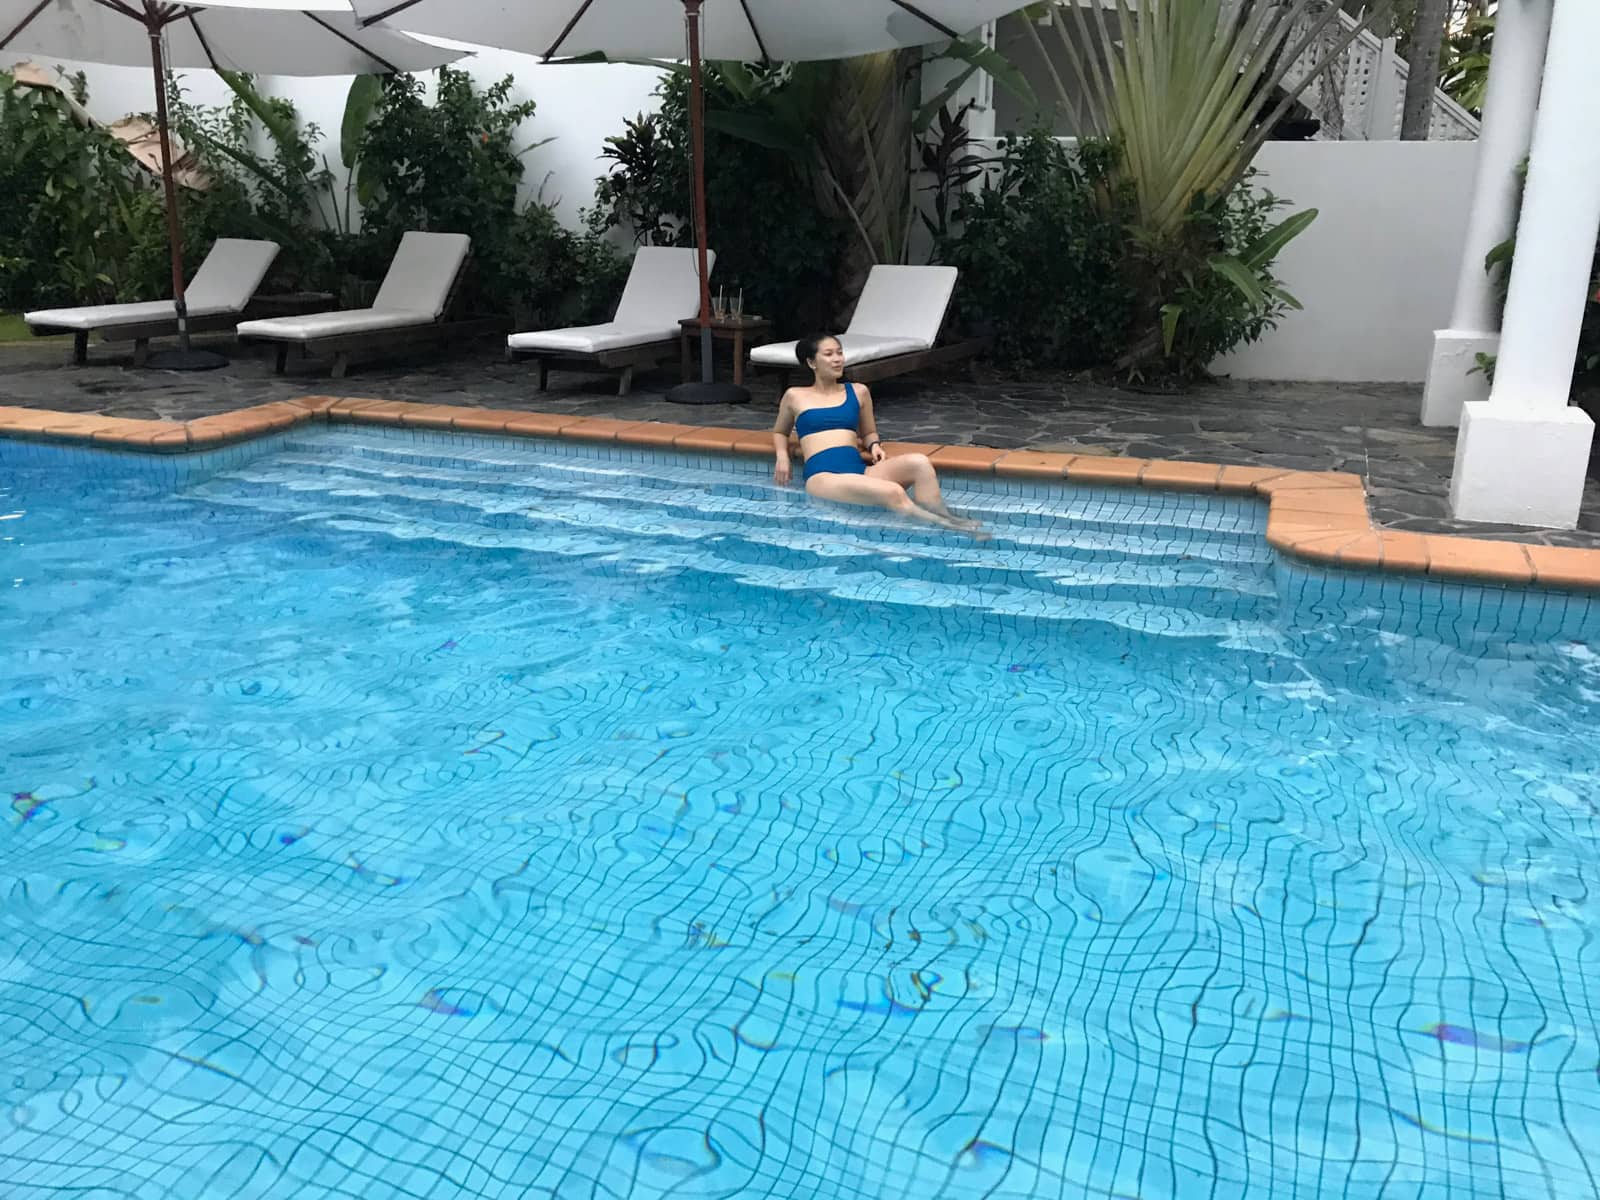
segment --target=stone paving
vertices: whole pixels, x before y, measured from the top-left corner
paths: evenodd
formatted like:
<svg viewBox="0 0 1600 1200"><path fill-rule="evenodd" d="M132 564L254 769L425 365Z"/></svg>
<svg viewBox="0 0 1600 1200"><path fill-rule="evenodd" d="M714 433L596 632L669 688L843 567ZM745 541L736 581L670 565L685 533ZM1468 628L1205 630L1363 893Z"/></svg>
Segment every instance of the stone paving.
<svg viewBox="0 0 1600 1200"><path fill-rule="evenodd" d="M1457 522L1448 518L1448 483L1454 455L1455 430L1426 429L1416 420L1421 390L1411 386L1217 382L1176 394L1146 393L1043 371L1014 377L979 366L972 371L913 376L874 385L880 428L892 440L927 441L1357 473L1366 484L1374 523L1422 533L1457 533L1555 545L1600 548L1600 485L1591 477L1578 531L1559 531ZM507 363L494 342L354 367L348 379L333 381L313 363L292 365L286 377L273 376L270 360L224 341L215 344L235 358L223 370L192 375L133 369L116 349L92 345L89 366L72 367L68 345L57 342L0 344L0 404L139 418L191 419L308 394L374 397L394 400L756 428L771 424L778 394L772 376L756 378L750 405L688 408L665 402L662 392L676 382L676 366L639 375L632 396L617 398L614 376L552 371L549 392L539 393L532 367Z"/></svg>

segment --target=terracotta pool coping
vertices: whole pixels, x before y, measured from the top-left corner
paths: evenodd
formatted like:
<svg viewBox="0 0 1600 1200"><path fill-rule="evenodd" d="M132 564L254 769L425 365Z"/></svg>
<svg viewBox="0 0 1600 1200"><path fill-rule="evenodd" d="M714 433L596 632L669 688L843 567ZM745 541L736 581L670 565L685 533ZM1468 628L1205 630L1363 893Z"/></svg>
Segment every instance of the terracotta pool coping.
<svg viewBox="0 0 1600 1200"><path fill-rule="evenodd" d="M1352 474L932 444L888 442L888 453L926 452L942 472L1098 486L1128 486L1265 498L1270 504L1266 536L1271 547L1293 558L1328 567L1395 572L1468 582L1600 591L1600 550L1530 545L1480 538L1392 531L1371 524L1362 479ZM512 436L554 438L755 457L771 455L770 434L760 431L377 400L310 396L183 422L141 420L0 406L0 437L94 446L147 453L188 453L249 440L309 422L373 424Z"/></svg>

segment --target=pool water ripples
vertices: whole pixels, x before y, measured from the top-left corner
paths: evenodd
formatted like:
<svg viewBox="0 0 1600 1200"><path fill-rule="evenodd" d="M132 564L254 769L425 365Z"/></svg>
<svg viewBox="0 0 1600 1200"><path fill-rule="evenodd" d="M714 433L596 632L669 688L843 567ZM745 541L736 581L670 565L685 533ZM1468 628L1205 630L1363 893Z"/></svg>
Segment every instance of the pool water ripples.
<svg viewBox="0 0 1600 1200"><path fill-rule="evenodd" d="M1485 629L1456 600L1397 616L1333 577L1313 603L1289 603L1254 506L1217 498L952 484L952 501L994 527L984 546L777 493L759 477L686 460L358 430L298 437L175 489L130 468L99 480L41 464L5 468L0 619L0 1138L0 1196L879 1197L1555 1198L1596 1195L1600 1102L1595 883L1600 662L1589 615L1560 629Z"/></svg>

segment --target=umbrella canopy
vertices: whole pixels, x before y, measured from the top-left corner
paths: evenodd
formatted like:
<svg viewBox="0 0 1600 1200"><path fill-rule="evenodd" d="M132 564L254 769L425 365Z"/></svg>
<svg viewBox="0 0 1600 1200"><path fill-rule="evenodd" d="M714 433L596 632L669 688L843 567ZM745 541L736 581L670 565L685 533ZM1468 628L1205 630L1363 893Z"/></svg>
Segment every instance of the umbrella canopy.
<svg viewBox="0 0 1600 1200"><path fill-rule="evenodd" d="M224 364L222 357L190 351L181 239L168 124L165 72L171 66L292 75L347 75L427 69L461 57L460 52L433 47L391 30L362 28L345 0L296 0L292 7L264 0L256 8L233 4L170 3L165 0L0 0L0 51L21 51L113 65L150 65L153 70L159 152L167 218L174 304L181 346L175 354L151 357L150 365L192 370Z"/></svg>
<svg viewBox="0 0 1600 1200"><path fill-rule="evenodd" d="M146 66L152 63L149 30L153 21L162 34L164 63L167 68L223 69L253 73L304 76L367 74L429 69L461 57L461 52L437 48L390 29L361 27L346 0L306 0L291 7L273 6L269 0L251 8L233 4L160 3L143 0L0 0L0 49L113 65Z"/></svg>
<svg viewBox="0 0 1600 1200"><path fill-rule="evenodd" d="M364 24L384 22L410 32L545 56L602 53L611 57L687 58L690 66L695 231L699 254L702 383L674 390L668 397L688 403L737 402L749 396L740 389L714 387L711 375L711 307L707 260L707 222L704 177L704 92L700 68L703 58L749 61L843 58L955 38L994 18L1027 6L1023 0L352 0Z"/></svg>
<svg viewBox="0 0 1600 1200"><path fill-rule="evenodd" d="M701 51L706 58L744 61L833 59L916 45L951 38L1026 5L1021 0L703 0ZM548 56L602 52L610 56L681 57L684 51L684 6L681 0L356 0L355 9L365 21L382 20L407 31Z"/></svg>

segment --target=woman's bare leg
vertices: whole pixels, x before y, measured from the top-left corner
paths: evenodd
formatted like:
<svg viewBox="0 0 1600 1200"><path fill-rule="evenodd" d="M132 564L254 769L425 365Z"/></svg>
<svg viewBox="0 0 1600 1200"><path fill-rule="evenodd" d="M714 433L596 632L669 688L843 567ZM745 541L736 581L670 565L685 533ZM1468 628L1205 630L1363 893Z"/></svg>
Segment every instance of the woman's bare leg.
<svg viewBox="0 0 1600 1200"><path fill-rule="evenodd" d="M915 502L901 484L869 475L821 473L805 481L807 493L816 498L847 504L885 509L897 515L963 532L970 532L969 528L959 520L931 510Z"/></svg>
<svg viewBox="0 0 1600 1200"><path fill-rule="evenodd" d="M955 522L961 527L970 528L978 526L980 522L956 516L945 503L934 466L926 455L915 453L890 457L867 468L867 476L889 480L913 492L917 503L928 510Z"/></svg>

